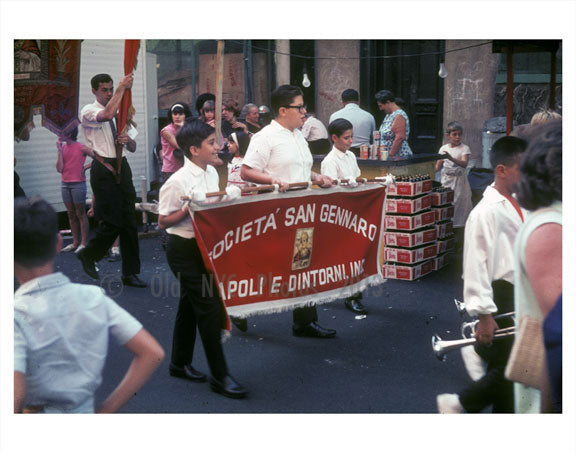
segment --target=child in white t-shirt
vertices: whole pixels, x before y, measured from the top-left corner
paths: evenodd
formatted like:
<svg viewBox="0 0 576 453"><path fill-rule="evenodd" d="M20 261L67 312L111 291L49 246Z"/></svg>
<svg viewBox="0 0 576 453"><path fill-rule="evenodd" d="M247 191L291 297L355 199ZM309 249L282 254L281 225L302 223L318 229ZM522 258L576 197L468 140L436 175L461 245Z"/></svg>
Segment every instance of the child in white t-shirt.
<svg viewBox="0 0 576 453"><path fill-rule="evenodd" d="M331 139L334 145L332 149L323 160L321 164L321 173L335 179L357 178L360 174L360 170L356 161L356 157L349 149L352 143L353 137L353 125L347 119L338 119L333 121L329 124L328 131Z"/></svg>
<svg viewBox="0 0 576 453"><path fill-rule="evenodd" d="M164 358L164 351L155 339L143 328L142 324L110 298L97 286L72 283L64 274L55 271L54 258L62 246L62 239L58 232L57 212L42 198L20 198L14 204L14 273L20 285L14 295L14 413L115 413L139 391ZM102 381L102 373L108 353L109 337L113 338L135 355L123 379L103 402L95 407L95 394Z"/></svg>
<svg viewBox="0 0 576 453"><path fill-rule="evenodd" d="M333 143L333 147L323 160L321 164L321 174L328 176L333 179L356 179L361 173L357 163L356 156L349 150L353 141L353 125L348 120L340 118L331 122L328 127L328 133ZM361 302L362 296L362 292L358 292L345 300L345 305L348 309L357 314L365 314L366 310Z"/></svg>
<svg viewBox="0 0 576 453"><path fill-rule="evenodd" d="M455 228L464 228L468 216L472 208L471 191L467 176L466 169L471 152L469 147L461 142L463 127L457 122L450 122L447 127L446 136L449 142L440 148L439 153L447 156L443 159L437 161L435 171L441 170L441 184L454 190L454 214L453 223Z"/></svg>
<svg viewBox="0 0 576 453"><path fill-rule="evenodd" d="M243 132L233 132L228 138L228 150L235 155L232 160L228 165L228 179L227 186L235 185L241 188L251 185L251 184L243 180L240 175L240 172L245 154L248 148L250 141L250 135Z"/></svg>

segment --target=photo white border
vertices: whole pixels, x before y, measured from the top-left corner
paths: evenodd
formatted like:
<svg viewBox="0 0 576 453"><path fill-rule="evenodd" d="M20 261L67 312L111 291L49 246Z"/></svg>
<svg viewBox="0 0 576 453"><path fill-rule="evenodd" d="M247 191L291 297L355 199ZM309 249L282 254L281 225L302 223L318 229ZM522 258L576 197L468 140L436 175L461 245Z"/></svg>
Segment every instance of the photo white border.
<svg viewBox="0 0 576 453"><path fill-rule="evenodd" d="M324 1L316 0L219 2L165 1L52 1L2 0L0 6L2 89L2 197L9 212L13 161L13 82L13 40L29 37L83 39L110 38L169 39L559 39L563 39L563 116L565 124L565 168L572 169L574 161L575 48L574 1L377 1ZM473 452L486 450L512 452L575 452L574 331L570 322L576 319L570 270L566 265L564 320L568 328L564 330L564 414L528 416L512 415L468 415L456 416L375 414L355 415L209 415L203 414L169 415L165 414L145 415L25 416L12 414L13 368L12 332L13 326L13 280L12 257L7 253L2 262L2 301L0 305L1 360L0 377L0 451L8 453L23 452L187 452L339 452ZM4 244L12 244L11 216L3 226ZM573 231L572 201L565 211L566 232ZM565 237L565 251L574 250L573 237L568 232ZM565 183L565 189L572 193L571 183Z"/></svg>

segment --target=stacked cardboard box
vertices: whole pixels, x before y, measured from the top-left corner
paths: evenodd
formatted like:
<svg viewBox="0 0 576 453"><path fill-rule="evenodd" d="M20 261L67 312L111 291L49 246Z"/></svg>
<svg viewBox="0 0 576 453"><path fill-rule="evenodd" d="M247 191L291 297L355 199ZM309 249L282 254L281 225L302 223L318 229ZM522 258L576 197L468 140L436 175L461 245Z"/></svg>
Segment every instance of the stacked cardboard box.
<svg viewBox="0 0 576 453"><path fill-rule="evenodd" d="M435 271L449 264L455 245L455 237L453 233L453 224L452 219L454 215L454 208L453 204L454 198L454 190L440 186L433 189L431 196L431 208L435 215L435 225L437 236L438 255L435 259Z"/></svg>
<svg viewBox="0 0 576 453"><path fill-rule="evenodd" d="M383 273L385 278L412 280L419 278L433 271L438 250L436 223L436 213L431 208L433 200L431 194L433 183L431 179L422 177L414 178L406 177L404 181L397 181L395 185L389 186L385 209L385 227L384 240L385 244Z"/></svg>

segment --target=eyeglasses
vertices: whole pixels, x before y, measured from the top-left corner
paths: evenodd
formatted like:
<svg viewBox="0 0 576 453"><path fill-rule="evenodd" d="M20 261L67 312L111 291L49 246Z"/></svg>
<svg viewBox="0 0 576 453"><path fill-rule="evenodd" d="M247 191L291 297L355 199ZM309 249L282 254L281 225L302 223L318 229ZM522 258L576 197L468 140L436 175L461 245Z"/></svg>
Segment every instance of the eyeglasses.
<svg viewBox="0 0 576 453"><path fill-rule="evenodd" d="M299 113L304 113L302 112L306 111L307 106L306 105L302 105L298 106L287 105L282 107L289 108L298 109Z"/></svg>

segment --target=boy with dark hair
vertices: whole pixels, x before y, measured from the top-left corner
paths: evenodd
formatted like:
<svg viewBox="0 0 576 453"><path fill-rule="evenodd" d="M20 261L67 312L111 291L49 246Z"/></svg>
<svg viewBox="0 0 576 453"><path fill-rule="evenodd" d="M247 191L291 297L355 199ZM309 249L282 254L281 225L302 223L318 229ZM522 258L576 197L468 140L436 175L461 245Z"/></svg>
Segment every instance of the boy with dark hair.
<svg viewBox="0 0 576 453"><path fill-rule="evenodd" d="M138 321L104 294L101 288L90 285L74 284L60 272L54 273L54 257L61 247L62 239L58 232L57 216L52 207L41 198L29 199L22 198L15 201L14 214L14 273L20 285L14 297L14 411L53 413L95 413L94 394L102 380L102 371L106 358L110 334L136 356L122 381L95 412L104 413L116 412L141 388L163 359L165 353L160 346Z"/></svg>
<svg viewBox="0 0 576 453"><path fill-rule="evenodd" d="M353 139L353 127L352 123L345 119L336 119L329 124L328 131L330 137L333 143L333 147L329 154L326 155L321 164L321 172L333 179L354 179L361 175L355 156L349 149Z"/></svg>
<svg viewBox="0 0 576 453"><path fill-rule="evenodd" d="M520 176L519 169L520 157L528 145L523 139L510 136L501 138L493 145L491 157L495 176L494 183L486 188L482 199L469 215L465 228L463 274L464 284L464 300L468 314L479 318L475 333L477 341L475 348L477 354L487 362L487 373L459 394L442 394L437 397L438 408L440 413L479 412L491 404L495 413L513 413L513 385L503 375L513 342L512 337L500 339L492 344L495 329L510 326L504 323L498 325L492 315L496 313L506 313L514 311L514 258L513 251L516 235L524 220L525 213L513 195Z"/></svg>
<svg viewBox="0 0 576 453"><path fill-rule="evenodd" d="M244 398L249 392L229 374L221 342L221 321L225 317L224 308L214 283L207 293L202 283L208 274L195 235L187 205L180 198L184 195L192 195L198 202L208 192L219 191L219 175L214 167L223 164L218 157L219 145L212 127L198 120L185 123L176 137L179 147L183 152L185 157L183 167L173 174L162 187L160 192L158 225L167 231L169 237L166 249L166 258L171 270L180 282L180 298L174 327L171 356L169 371L170 375L196 382L204 382L207 378L205 374L195 369L192 365L197 330L200 335L212 377L210 383L212 390L230 398ZM236 190L236 195L240 197L240 189L236 187L229 187Z"/></svg>
<svg viewBox="0 0 576 453"><path fill-rule="evenodd" d="M313 158L308 145L300 129L306 118L306 107L300 87L288 85L282 85L275 89L271 96L271 103L275 118L271 123L253 136L247 151L241 170L241 178L246 181L261 184L277 184L280 191L287 191L289 183L311 181L323 187L332 187L332 179L326 175L318 174L312 171ZM332 329L326 329L317 324L318 317L315 306L295 308L293 312L293 335L320 338L332 338L336 335L336 331Z"/></svg>
<svg viewBox="0 0 576 453"><path fill-rule="evenodd" d="M355 180L361 173L357 163L356 156L349 150L353 140L353 126L351 122L345 119L340 118L331 122L328 127L328 132L333 143L333 147L329 154L324 158L321 164L321 172L326 175L334 179L348 179L353 186L355 184ZM365 308L361 302L362 296L362 292L358 292L346 299L345 305L348 309L357 314L366 314Z"/></svg>

